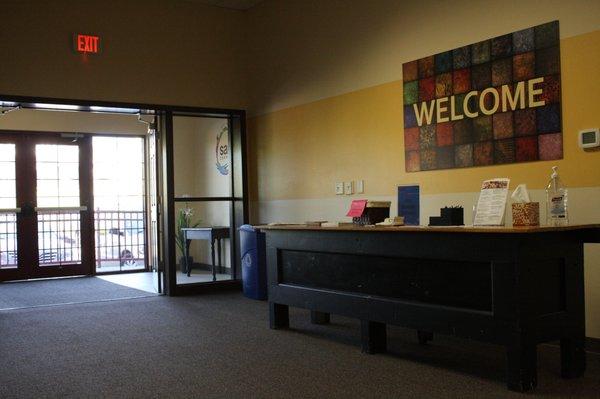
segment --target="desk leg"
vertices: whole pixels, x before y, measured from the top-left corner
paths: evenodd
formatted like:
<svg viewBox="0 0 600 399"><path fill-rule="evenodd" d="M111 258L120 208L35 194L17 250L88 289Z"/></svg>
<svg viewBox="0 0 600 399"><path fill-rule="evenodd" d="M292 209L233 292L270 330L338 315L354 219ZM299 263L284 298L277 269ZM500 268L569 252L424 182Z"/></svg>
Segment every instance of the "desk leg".
<svg viewBox="0 0 600 399"><path fill-rule="evenodd" d="M420 345L424 345L428 342L433 340L433 334L434 333L425 331L419 330L417 331L418 341Z"/></svg>
<svg viewBox="0 0 600 399"><path fill-rule="evenodd" d="M211 249L212 263L212 267L213 281L216 281L216 277L215 258L215 246L214 244L215 238L211 239Z"/></svg>
<svg viewBox="0 0 600 399"><path fill-rule="evenodd" d="M507 347L507 385L509 390L523 392L534 389L537 385L537 348L535 343L516 342Z"/></svg>
<svg viewBox="0 0 600 399"><path fill-rule="evenodd" d="M586 368L586 357L584 343L585 337L579 338L565 338L560 340L561 356L561 378L575 378L583 376Z"/></svg>
<svg viewBox="0 0 600 399"><path fill-rule="evenodd" d="M331 314L322 312L316 311L311 311L311 323L314 324L328 324L330 321L330 315Z"/></svg>
<svg viewBox="0 0 600 399"><path fill-rule="evenodd" d="M270 329L280 329L289 327L289 306L275 303L269 301Z"/></svg>
<svg viewBox="0 0 600 399"><path fill-rule="evenodd" d="M385 352L387 348L387 343L386 324L384 323L374 322L366 320L361 320L361 346L362 352L370 354L381 353Z"/></svg>

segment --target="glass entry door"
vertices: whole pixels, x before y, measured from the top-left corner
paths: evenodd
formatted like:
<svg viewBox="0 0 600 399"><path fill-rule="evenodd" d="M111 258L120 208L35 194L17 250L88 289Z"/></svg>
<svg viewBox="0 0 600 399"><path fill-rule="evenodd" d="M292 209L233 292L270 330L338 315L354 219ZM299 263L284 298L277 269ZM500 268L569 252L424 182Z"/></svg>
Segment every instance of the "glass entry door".
<svg viewBox="0 0 600 399"><path fill-rule="evenodd" d="M88 209L91 199L90 139L81 137L65 138L59 135L41 134L28 134L0 135L0 252L0 281L91 274L92 222Z"/></svg>
<svg viewBox="0 0 600 399"><path fill-rule="evenodd" d="M223 287L239 285L240 273L240 248L237 229L248 220L247 213L244 157L245 145L243 120L245 115L241 111L221 114L199 114L187 112L167 113L159 126L165 132L162 149L164 154L163 190L165 201L163 214L165 230L163 252L166 263L165 271L166 293L170 295L185 293L200 292L207 287Z"/></svg>

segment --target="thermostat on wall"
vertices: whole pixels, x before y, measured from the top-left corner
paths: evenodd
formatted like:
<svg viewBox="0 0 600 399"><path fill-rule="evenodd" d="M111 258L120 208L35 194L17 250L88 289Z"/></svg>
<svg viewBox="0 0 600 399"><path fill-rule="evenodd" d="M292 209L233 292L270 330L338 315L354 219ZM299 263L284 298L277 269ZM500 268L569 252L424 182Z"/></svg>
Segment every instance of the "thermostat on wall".
<svg viewBox="0 0 600 399"><path fill-rule="evenodd" d="M594 129L588 129L579 131L579 146L584 149L588 148L592 148L600 146L600 140L599 129L598 128Z"/></svg>

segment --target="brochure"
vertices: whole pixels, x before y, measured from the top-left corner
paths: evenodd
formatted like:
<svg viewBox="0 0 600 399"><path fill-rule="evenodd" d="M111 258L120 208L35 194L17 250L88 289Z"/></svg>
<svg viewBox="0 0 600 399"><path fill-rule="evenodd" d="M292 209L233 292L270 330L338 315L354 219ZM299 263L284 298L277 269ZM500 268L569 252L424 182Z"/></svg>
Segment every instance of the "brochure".
<svg viewBox="0 0 600 399"><path fill-rule="evenodd" d="M496 179L487 180L483 182L474 220L473 226L497 226L504 225L504 219L505 211L508 195L510 179L506 178L494 178Z"/></svg>

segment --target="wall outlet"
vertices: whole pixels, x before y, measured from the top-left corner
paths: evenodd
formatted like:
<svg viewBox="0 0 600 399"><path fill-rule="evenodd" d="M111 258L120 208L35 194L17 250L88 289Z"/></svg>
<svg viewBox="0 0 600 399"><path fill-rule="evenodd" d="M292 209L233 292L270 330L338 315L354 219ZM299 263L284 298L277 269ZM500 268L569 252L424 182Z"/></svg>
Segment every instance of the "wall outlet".
<svg viewBox="0 0 600 399"><path fill-rule="evenodd" d="M357 180L356 183L356 192L357 194L361 194L364 193L364 180Z"/></svg>
<svg viewBox="0 0 600 399"><path fill-rule="evenodd" d="M344 185L344 190L346 195L352 195L353 193L353 182L351 181L349 182L345 182Z"/></svg>
<svg viewBox="0 0 600 399"><path fill-rule="evenodd" d="M335 185L335 194L338 195L343 195L344 193L344 183L342 182L336 182Z"/></svg>

